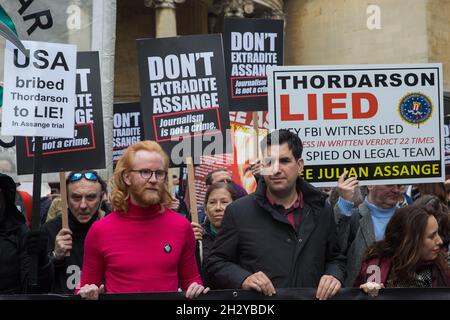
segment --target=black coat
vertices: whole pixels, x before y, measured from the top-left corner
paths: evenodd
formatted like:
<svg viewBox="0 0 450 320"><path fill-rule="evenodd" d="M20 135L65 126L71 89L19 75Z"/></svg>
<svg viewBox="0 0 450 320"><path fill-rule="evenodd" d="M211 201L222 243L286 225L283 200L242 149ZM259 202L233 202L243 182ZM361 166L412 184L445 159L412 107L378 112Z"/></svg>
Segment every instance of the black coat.
<svg viewBox="0 0 450 320"><path fill-rule="evenodd" d="M84 242L88 232L93 223L97 220L99 214L96 214L91 218L89 222L83 224L78 221L69 210L68 215L69 227L72 232L72 249L70 255L61 260L51 259L54 266L54 283L51 292L63 294L73 294L74 290L80 279L84 253ZM49 255L52 256L52 251L54 250L56 237L62 227L62 216L60 215L54 219L47 222L43 227L43 231L48 234L49 242Z"/></svg>
<svg viewBox="0 0 450 320"><path fill-rule="evenodd" d="M210 281L206 273L206 261L208 261L209 256L216 237L213 233L210 228L210 223L206 218L206 222L202 225L203 231L203 236L201 244L202 244L202 259L199 259L199 251L198 253L198 257L197 261L199 266L200 266L199 271L202 277L203 282L205 286L210 286Z"/></svg>
<svg viewBox="0 0 450 320"><path fill-rule="evenodd" d="M322 274L331 275L343 282L345 267L345 257L341 254L337 241L337 232L333 212L326 200L326 196L309 184L298 177L297 186L302 191L304 202L300 227L298 235L287 219L270 205L266 197L266 187L264 179L260 179L256 192L240 199L227 206L222 225L214 243L212 251L206 264L207 272L214 288L241 288L242 283L248 276L259 271L263 272L269 277L276 288L305 287L317 287Z"/></svg>
<svg viewBox="0 0 450 320"><path fill-rule="evenodd" d="M29 230L26 224L25 218L15 205L15 201L16 187L14 181L8 176L0 173L0 187L2 194L0 201L0 294L42 293L47 293L50 289L52 278L52 267L50 263L38 266L38 278L37 286L29 286L28 277L30 272L31 260L30 255L26 254L25 239Z"/></svg>

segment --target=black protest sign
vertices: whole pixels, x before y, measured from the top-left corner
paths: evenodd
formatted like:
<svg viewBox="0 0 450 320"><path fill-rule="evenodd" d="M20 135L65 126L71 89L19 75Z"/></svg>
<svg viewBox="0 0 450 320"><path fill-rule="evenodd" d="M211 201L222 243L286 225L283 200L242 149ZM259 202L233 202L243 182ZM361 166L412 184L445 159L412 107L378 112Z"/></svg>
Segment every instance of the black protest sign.
<svg viewBox="0 0 450 320"><path fill-rule="evenodd" d="M44 137L42 147L43 165L42 172L44 173L79 170L86 169L100 169L105 168L105 153L100 73L98 52L77 52L76 98L74 138L66 138ZM32 163L34 156L34 137L17 137L17 149L16 147L17 158L18 174L28 174L32 173Z"/></svg>
<svg viewBox="0 0 450 320"><path fill-rule="evenodd" d="M145 139L160 143L172 161L172 166L184 165L187 156L193 157L195 163L199 163L200 156L205 153L209 155L226 153L226 146L232 145L226 142L229 138L229 119L221 35L198 35L173 38L143 39L137 41L141 92L141 102Z"/></svg>
<svg viewBox="0 0 450 320"><path fill-rule="evenodd" d="M445 169L446 179L450 179L450 116L448 113L444 118L444 141L445 161Z"/></svg>
<svg viewBox="0 0 450 320"><path fill-rule="evenodd" d="M283 20L250 19L232 18L226 18L224 21L224 29L223 33L224 41L224 55L225 59L228 88L229 105L230 111L267 111L268 107L267 98L267 89L268 85L266 73L266 69L271 66L283 65Z"/></svg>
<svg viewBox="0 0 450 320"><path fill-rule="evenodd" d="M140 102L129 102L125 103L115 103L113 111L113 164L115 165L118 160L128 146L140 141L143 140L143 135L141 111Z"/></svg>

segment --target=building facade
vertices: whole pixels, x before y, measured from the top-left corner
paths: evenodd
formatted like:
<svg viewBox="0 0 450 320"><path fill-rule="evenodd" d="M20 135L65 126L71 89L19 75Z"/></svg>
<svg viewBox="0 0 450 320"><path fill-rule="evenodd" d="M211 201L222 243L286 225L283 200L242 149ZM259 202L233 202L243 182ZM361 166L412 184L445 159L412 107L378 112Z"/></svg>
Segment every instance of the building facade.
<svg viewBox="0 0 450 320"><path fill-rule="evenodd" d="M370 3L358 0L182 0L139 0L131 1L117 0L116 54L115 65L115 101L139 101L139 88L137 64L136 39L140 38L212 33L222 32L223 16L233 16L253 18L272 18L285 20L285 65L359 64L443 62L444 68L444 91L450 92L450 0L379 0Z"/></svg>

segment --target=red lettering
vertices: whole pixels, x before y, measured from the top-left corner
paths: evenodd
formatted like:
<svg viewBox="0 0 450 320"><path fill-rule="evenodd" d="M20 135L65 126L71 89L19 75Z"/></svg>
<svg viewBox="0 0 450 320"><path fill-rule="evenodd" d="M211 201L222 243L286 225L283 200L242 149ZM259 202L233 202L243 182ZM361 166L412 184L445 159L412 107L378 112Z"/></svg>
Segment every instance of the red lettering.
<svg viewBox="0 0 450 320"><path fill-rule="evenodd" d="M323 103L322 107L323 111L323 120L343 120L349 118L349 112L346 111L348 101L344 101L348 98L346 93L325 93L322 98ZM357 119L365 119L373 117L378 112L378 102L376 96L370 93L365 92L365 93L351 93L352 113L352 118ZM290 104L290 94L282 94L280 97L280 101L281 121L301 121L305 120L305 115L300 113L291 113ZM307 94L307 120L318 120L317 94ZM368 101L363 106L362 100ZM340 113L338 113L339 109L345 109ZM345 100L343 101L336 101L338 100Z"/></svg>
<svg viewBox="0 0 450 320"><path fill-rule="evenodd" d="M317 120L317 99L316 94L308 94L308 120Z"/></svg>
<svg viewBox="0 0 450 320"><path fill-rule="evenodd" d="M377 99L373 94L369 93L365 92L367 93L353 93L352 96L352 114L354 119L358 119L369 118L373 117L377 112L378 108L378 104ZM369 105L368 104L369 109L365 112L362 111L362 107L361 102L363 99L368 101Z"/></svg>
<svg viewBox="0 0 450 320"><path fill-rule="evenodd" d="M333 102L333 99L345 99L347 94L343 93L335 93L333 94L324 94L323 97L323 102L324 120L333 119L347 119L347 114L345 113L333 113L333 109L338 109L345 108L346 104L343 102Z"/></svg>
<svg viewBox="0 0 450 320"><path fill-rule="evenodd" d="M291 114L290 111L290 98L288 94L283 94L281 95L280 96L280 100L281 120L284 121L299 121L304 120L304 115L302 114Z"/></svg>

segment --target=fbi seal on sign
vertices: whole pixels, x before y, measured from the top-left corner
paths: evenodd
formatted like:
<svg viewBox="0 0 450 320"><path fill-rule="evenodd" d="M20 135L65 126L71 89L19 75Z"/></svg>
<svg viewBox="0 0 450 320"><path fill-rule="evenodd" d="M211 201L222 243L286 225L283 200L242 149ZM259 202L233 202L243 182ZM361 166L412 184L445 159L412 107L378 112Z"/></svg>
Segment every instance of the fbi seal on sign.
<svg viewBox="0 0 450 320"><path fill-rule="evenodd" d="M400 115L404 121L410 124L415 125L419 125L427 121L432 115L433 107L431 100L428 96L419 92L415 92L407 94L401 98L398 106Z"/></svg>

